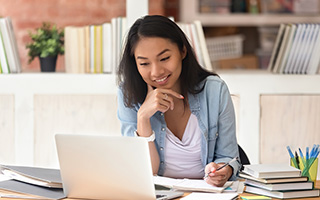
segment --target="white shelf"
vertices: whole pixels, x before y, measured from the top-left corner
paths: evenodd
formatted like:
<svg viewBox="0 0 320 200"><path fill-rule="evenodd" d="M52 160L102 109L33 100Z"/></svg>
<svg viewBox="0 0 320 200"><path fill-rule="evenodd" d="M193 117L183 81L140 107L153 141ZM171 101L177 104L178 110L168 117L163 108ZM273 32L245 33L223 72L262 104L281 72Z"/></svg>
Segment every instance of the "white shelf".
<svg viewBox="0 0 320 200"><path fill-rule="evenodd" d="M195 18L201 21L203 26L277 26L282 23L320 23L320 16L303 16L299 15L279 14L255 14L257 15L251 14L227 14L223 15L215 14L203 14L195 16ZM186 19L187 22L192 19Z"/></svg>
<svg viewBox="0 0 320 200"><path fill-rule="evenodd" d="M38 95L55 95L68 94L73 95L77 94L93 96L106 94L113 97L110 102L102 102L102 105L107 104L116 106L113 99L116 99L117 91L116 76L108 74L76 74L54 73L43 73L33 74L24 73L20 74L0 75L0 84L5 87L0 87L0 96L13 96L14 119L15 145L15 154L11 155L15 157L15 163L24 164L34 164L34 153L35 129L34 112L35 104L34 97ZM227 83L230 93L239 97L239 122L238 139L239 143L248 153L252 163L258 163L259 159L260 143L259 139L260 125L260 96L264 94L273 94L320 95L320 87L316 87L320 82L320 75L291 75L271 74L266 71L256 70L234 71L218 71L219 76ZM107 110L109 117L109 122L118 122L116 115ZM75 120L68 123L78 123ZM251 138L249 142L247 138Z"/></svg>
<svg viewBox="0 0 320 200"><path fill-rule="evenodd" d="M282 23L320 23L320 15L305 15L283 14L202 14L198 12L198 0L190 0L188 1L180 1L181 5L180 8L180 21L185 22L191 22L195 20L200 20L203 26L276 26Z"/></svg>

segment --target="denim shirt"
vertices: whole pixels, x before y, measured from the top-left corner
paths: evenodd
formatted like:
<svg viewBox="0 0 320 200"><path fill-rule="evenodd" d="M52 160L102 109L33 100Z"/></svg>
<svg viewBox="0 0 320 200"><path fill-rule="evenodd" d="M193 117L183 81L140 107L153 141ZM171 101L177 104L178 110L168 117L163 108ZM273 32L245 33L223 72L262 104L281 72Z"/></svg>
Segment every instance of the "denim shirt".
<svg viewBox="0 0 320 200"><path fill-rule="evenodd" d="M209 162L221 163L225 163L237 156L239 157L238 148L235 131L235 116L234 109L228 88L224 81L217 76L208 76L205 80L200 83L198 87L201 88L204 84L204 89L199 93L194 95L189 93L188 96L188 102L192 113L197 117L201 132L202 137L201 142L201 150L202 154L201 159L204 168ZM134 132L137 128L137 115L140 105L133 108L129 108L125 106L121 89L118 90L118 117L121 123L121 133L125 136L134 136ZM164 158L165 144L166 124L164 114L160 112L156 112L150 119L151 126L156 136L155 143L160 159L160 164L158 174L163 176L165 165L165 156ZM240 164L238 161L230 164L234 171L230 179L231 180L235 180L240 168Z"/></svg>

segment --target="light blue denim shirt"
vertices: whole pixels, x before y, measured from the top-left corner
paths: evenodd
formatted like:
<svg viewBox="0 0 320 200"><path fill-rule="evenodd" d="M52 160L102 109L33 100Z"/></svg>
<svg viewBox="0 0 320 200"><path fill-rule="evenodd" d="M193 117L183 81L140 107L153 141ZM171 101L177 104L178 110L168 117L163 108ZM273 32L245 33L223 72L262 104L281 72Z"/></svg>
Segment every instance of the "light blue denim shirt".
<svg viewBox="0 0 320 200"><path fill-rule="evenodd" d="M239 156L235 130L235 116L233 104L227 86L223 80L216 76L208 76L203 82L199 84L199 89L205 84L204 89L196 95L188 94L188 100L191 112L197 117L202 136L201 149L202 155L201 159L204 168L209 162L221 163L225 163L229 161L234 157ZM134 132L137 128L137 113L140 106L129 108L125 106L121 89L119 89L118 98L118 117L121 122L121 133L125 136L134 136ZM156 135L155 143L160 157L160 164L158 174L163 176L166 161L164 156L165 146L166 123L165 121L164 114L160 112L156 112L150 119L151 125ZM230 180L235 180L240 168L240 162L234 162L230 165L233 169L233 174Z"/></svg>

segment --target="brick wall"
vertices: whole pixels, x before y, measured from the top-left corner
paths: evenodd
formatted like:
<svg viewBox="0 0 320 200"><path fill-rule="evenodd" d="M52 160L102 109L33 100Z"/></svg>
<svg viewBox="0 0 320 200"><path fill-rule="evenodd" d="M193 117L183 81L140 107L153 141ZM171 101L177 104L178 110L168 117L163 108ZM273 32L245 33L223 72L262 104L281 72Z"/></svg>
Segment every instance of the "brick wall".
<svg viewBox="0 0 320 200"><path fill-rule="evenodd" d="M3 17L10 16L12 20L20 55L23 72L35 72L40 71L40 65L38 59L36 59L30 64L28 64L28 58L25 46L30 40L28 35L28 31L31 31L40 26L45 21L57 24L57 26L62 28L68 25L74 25L81 26L79 25L99 24L110 21L112 17L121 16L125 16L126 11L125 0L0 0L0 16ZM165 15L165 0L149 0L149 14L154 14ZM57 71L64 71L64 56L58 56Z"/></svg>

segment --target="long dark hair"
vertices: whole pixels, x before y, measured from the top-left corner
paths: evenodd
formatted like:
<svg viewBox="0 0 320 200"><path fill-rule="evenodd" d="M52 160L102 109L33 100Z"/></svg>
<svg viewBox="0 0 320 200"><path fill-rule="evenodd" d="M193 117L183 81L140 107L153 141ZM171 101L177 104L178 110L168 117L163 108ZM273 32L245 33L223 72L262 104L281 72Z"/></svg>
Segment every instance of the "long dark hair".
<svg viewBox="0 0 320 200"><path fill-rule="evenodd" d="M181 94L186 97L188 92L194 94L201 92L203 88L197 88L196 86L208 76L217 74L205 70L201 67L196 59L193 49L189 43L188 40L182 30L171 20L166 17L158 15L149 15L135 21L128 33L124 50L119 66L118 73L118 83L121 87L124 95L125 106L132 107L143 103L147 93L147 85L138 71L134 55L134 51L137 44L142 37L158 37L167 39L176 44L181 52L185 46L187 54L186 55L182 62L182 70L180 76Z"/></svg>

